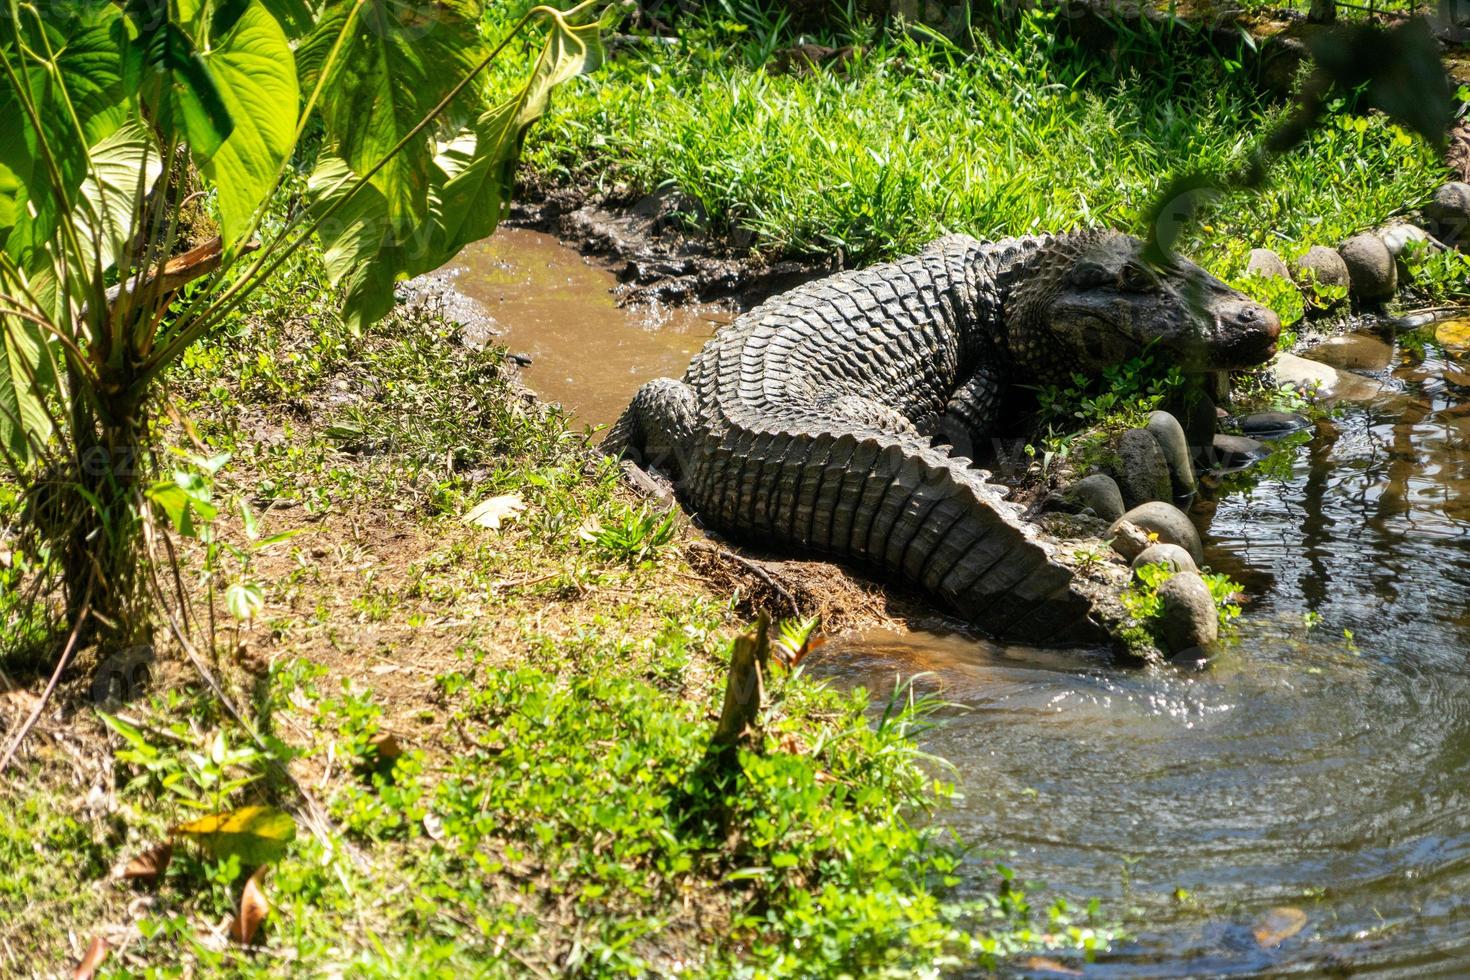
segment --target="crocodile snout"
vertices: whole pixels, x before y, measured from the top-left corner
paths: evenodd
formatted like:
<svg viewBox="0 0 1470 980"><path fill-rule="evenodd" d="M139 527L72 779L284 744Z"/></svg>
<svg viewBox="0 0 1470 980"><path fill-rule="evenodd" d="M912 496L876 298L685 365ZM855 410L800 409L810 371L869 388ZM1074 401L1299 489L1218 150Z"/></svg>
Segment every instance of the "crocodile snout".
<svg viewBox="0 0 1470 980"><path fill-rule="evenodd" d="M1216 324L1218 366L1224 368L1240 368L1253 366L1267 360L1274 352L1276 343L1281 331L1281 321L1273 310L1256 302L1243 298L1225 306L1218 314Z"/></svg>

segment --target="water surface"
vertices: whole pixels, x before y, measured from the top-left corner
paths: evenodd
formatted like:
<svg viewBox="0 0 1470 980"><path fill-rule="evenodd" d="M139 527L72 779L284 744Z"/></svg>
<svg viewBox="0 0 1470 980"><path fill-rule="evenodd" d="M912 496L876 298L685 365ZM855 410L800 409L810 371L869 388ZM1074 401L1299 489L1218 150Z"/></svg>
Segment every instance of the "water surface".
<svg viewBox="0 0 1470 980"><path fill-rule="evenodd" d="M951 762L963 799L941 817L977 849L965 888L992 890L998 858L1048 893L1100 898L1138 937L1084 970L1089 976L1158 977L1273 974L1419 976L1470 976L1470 445L1470 330L1447 327L1386 344L1364 337L1320 355L1384 381L1381 395L1347 406L1268 465L1262 478L1224 493L1213 513L1200 513L1210 565L1244 582L1252 597L1237 641L1206 673L1115 668L1094 654L1006 648L961 637L897 634L850 638L829 644L811 669L838 682L886 692L903 675L952 702L925 747ZM681 375L689 358L728 315L707 309L618 310L609 292L615 277L544 235L507 229L460 258L456 285L498 320L509 346L533 356L526 381L591 424L611 422L644 379ZM1262 946L1252 929L1278 906L1302 911L1307 925L1278 944Z"/></svg>

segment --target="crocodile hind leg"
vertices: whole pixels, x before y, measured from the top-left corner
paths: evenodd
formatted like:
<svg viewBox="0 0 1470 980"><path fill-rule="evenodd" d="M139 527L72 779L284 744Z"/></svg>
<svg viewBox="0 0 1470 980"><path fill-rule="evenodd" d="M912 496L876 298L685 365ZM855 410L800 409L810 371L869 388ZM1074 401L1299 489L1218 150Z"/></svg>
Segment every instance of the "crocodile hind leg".
<svg viewBox="0 0 1470 980"><path fill-rule="evenodd" d="M959 386L946 404L945 413L938 419L937 432L940 441L948 444L951 456L976 459L983 439L992 431L999 410L1002 388L997 372L992 367L982 366Z"/></svg>
<svg viewBox="0 0 1470 980"><path fill-rule="evenodd" d="M629 459L646 468L655 468L677 481L682 477L686 455L693 441L696 418L694 392L685 382L667 378L657 378L639 387L626 411L610 429L602 445L604 453Z"/></svg>

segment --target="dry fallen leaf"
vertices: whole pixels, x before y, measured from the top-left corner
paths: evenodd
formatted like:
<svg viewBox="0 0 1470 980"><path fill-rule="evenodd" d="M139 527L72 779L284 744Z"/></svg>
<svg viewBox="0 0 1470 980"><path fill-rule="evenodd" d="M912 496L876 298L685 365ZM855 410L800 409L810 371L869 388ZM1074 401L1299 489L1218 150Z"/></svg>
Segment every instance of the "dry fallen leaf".
<svg viewBox="0 0 1470 980"><path fill-rule="evenodd" d="M170 863L173 851L172 842L163 842L137 855L128 862L121 874L121 878L139 880L150 883L155 881L163 875Z"/></svg>
<svg viewBox="0 0 1470 980"><path fill-rule="evenodd" d="M509 520L525 507L524 501L517 493L492 497L478 504L464 515L463 520L467 523L475 524L493 530L499 530L503 521Z"/></svg>
<svg viewBox="0 0 1470 980"><path fill-rule="evenodd" d="M262 865L248 879L242 893L238 913L229 925L228 934L232 941L242 946L250 945L271 908L262 888L262 883L269 866Z"/></svg>
<svg viewBox="0 0 1470 980"><path fill-rule="evenodd" d="M377 756L384 760L395 760L403 753L395 736L389 732L379 732L370 738L368 742L369 746L376 750Z"/></svg>
<svg viewBox="0 0 1470 980"><path fill-rule="evenodd" d="M243 864L265 864L279 859L295 836L295 821L289 814L269 806L249 806L232 811L209 815L173 828L170 833L194 840L216 857L239 856Z"/></svg>
<svg viewBox="0 0 1470 980"><path fill-rule="evenodd" d="M109 952L108 944L99 934L92 941L74 972L74 980L90 980L106 958Z"/></svg>
<svg viewBox="0 0 1470 980"><path fill-rule="evenodd" d="M602 526L598 517L594 514L587 517L579 526L577 532L577 537L584 542L596 542L602 530Z"/></svg>
<svg viewBox="0 0 1470 980"><path fill-rule="evenodd" d="M1279 907L1269 910L1255 926L1253 932L1256 941L1263 948L1273 948L1300 932L1307 925L1308 917L1301 909L1290 907Z"/></svg>
<svg viewBox="0 0 1470 980"><path fill-rule="evenodd" d="M1024 961L1020 964L1023 970L1070 976L1082 976L1082 971L1068 966L1057 960L1045 957L1033 956Z"/></svg>

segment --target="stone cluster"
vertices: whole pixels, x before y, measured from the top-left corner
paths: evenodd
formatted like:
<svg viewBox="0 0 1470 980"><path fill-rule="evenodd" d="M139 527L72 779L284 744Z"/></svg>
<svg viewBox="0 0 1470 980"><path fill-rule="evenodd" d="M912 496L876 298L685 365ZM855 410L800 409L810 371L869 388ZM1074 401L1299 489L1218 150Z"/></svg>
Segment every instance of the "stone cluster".
<svg viewBox="0 0 1470 980"><path fill-rule="evenodd" d="M1290 265L1274 251L1262 247L1250 251L1246 271L1261 277L1290 279L1305 287L1313 280L1320 285L1342 287L1357 301L1372 304L1390 299L1397 291L1405 275L1403 256L1409 248L1422 244L1434 249L1470 245L1470 183L1452 182L1440 186L1422 212L1420 225L1401 220L1348 238L1336 248L1313 246Z"/></svg>

